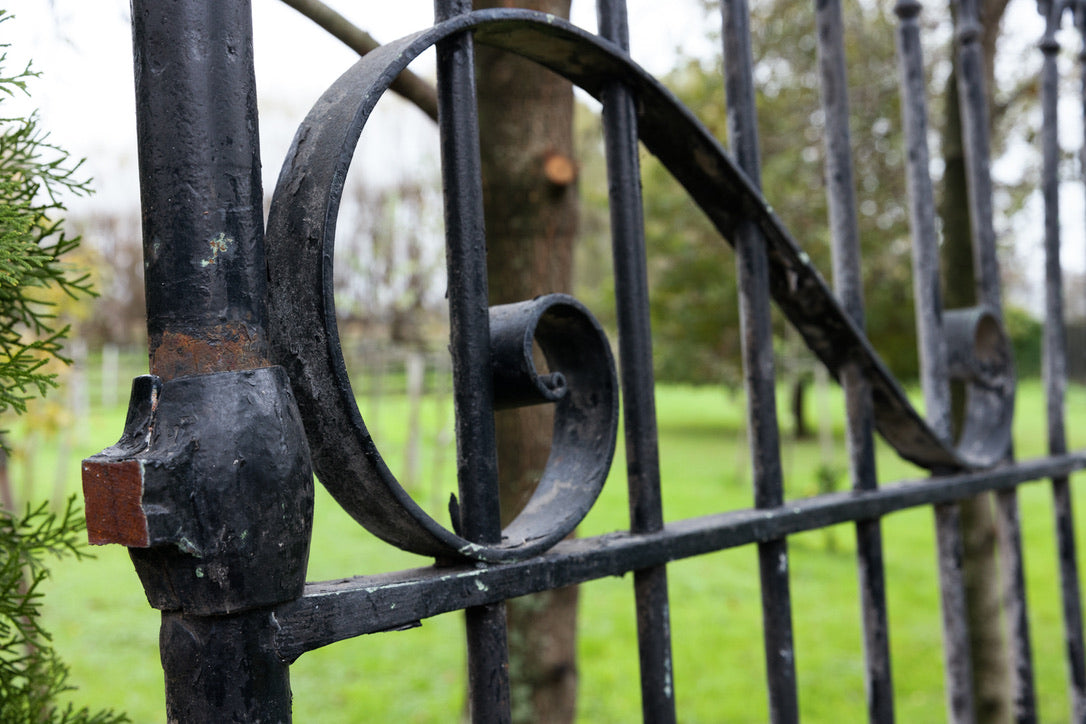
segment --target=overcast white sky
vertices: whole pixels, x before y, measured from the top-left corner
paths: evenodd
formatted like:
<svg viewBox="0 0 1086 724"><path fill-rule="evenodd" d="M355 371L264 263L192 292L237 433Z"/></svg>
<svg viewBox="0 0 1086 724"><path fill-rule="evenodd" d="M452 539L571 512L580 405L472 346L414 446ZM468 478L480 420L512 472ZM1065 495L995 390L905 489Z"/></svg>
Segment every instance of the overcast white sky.
<svg viewBox="0 0 1086 724"><path fill-rule="evenodd" d="M71 200L73 214L88 206L137 206L132 48L128 0L9 0L7 6L16 17L0 27L0 40L10 44L8 70L30 56L43 77L33 83L33 105L40 109L43 127L51 130L54 140L78 157L85 157L98 191L90 201ZM322 91L358 57L315 25L278 0L253 0L255 48L266 191L270 191L296 126ZM633 55L655 73L665 73L674 61L677 47L698 51L703 17L696 0L663 3L649 0L631 0L630 7L634 23ZM397 99L388 98L380 105L366 136L383 138L371 155L387 155L379 164L385 168L430 152L437 140L431 123L415 111L396 111ZM326 0L329 4L384 43L432 24L433 0L362 1ZM574 23L595 29L594 2L574 0ZM1 115L12 116L13 104L5 99ZM709 50L702 39L702 53Z"/></svg>

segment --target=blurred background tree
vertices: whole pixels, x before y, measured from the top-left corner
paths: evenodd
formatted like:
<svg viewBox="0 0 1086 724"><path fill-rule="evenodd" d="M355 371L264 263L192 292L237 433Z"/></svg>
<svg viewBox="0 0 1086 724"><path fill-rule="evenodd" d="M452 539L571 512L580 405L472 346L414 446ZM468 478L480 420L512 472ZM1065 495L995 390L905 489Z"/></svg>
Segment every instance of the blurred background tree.
<svg viewBox="0 0 1086 724"><path fill-rule="evenodd" d="M866 294L871 342L898 376L910 380L917 374L916 336L911 295L910 242L905 190L892 9L877 3L852 4L845 15L848 59L852 88L851 109ZM643 181L657 380L664 382L740 386L739 326L732 250L658 161L646 154L643 160ZM765 193L780 217L821 271L830 276L828 221L823 179L823 119L820 105L816 39L812 4L803 0L768 0L752 4L752 42L757 50L758 112ZM661 80L723 143L727 134L720 54L710 59L690 58ZM778 317L777 325L782 374L794 388L794 429L805 430L803 394L814 360ZM611 272L579 263L578 290L606 287L595 278ZM585 166L604 163L586 123L581 123ZM714 4L705 4L706 27L715 27L719 11ZM586 203L586 230L592 235L594 204ZM599 242L585 240L586 253Z"/></svg>
<svg viewBox="0 0 1086 724"><path fill-rule="evenodd" d="M869 340L899 379L915 380L919 369L911 283L911 240L908 218L896 51L893 38L897 20L890 5L853 1L844 14L854 161ZM657 379L663 382L740 385L739 330L731 248L655 158L643 153L643 179ZM763 0L751 4L752 43L756 51L757 101L765 196L816 266L832 282L824 176L823 115L821 111L813 4L804 0ZM578 137L583 197L581 233L575 268L577 292L595 308L605 309L612 290L607 248L606 189L598 121L594 108L578 106ZM688 58L660 80L724 143L727 137L721 55L710 58ZM1024 70L997 96L993 122L1002 126L1020 123L1034 100L1035 78ZM1024 206L1028 190L1035 188L1036 172L1026 163L1018 177L997 183L997 206L1003 226ZM806 380L812 361L803 345L778 321L782 374L792 382ZM926 49L932 99L949 98L951 48L928 42ZM707 31L718 38L719 10L715 0L702 2ZM1028 338L1037 331L1020 310L1013 310L1014 330ZM945 275L952 290L967 284L949 258ZM1036 351L1022 355L1025 375L1039 373ZM1019 137L1003 133L993 147L998 157ZM950 38L948 18L935 36ZM944 101L932 100L931 108L942 112ZM948 183L943 199L956 188Z"/></svg>

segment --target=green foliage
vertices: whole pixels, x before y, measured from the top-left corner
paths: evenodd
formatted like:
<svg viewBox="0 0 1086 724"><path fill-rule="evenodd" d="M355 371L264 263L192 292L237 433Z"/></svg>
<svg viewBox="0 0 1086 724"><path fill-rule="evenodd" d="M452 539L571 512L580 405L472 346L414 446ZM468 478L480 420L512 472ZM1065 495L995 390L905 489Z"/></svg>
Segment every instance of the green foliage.
<svg viewBox="0 0 1086 724"><path fill-rule="evenodd" d="M55 373L47 368L51 360L65 361L61 344L69 329L58 321L50 295L59 292L72 297L90 293L88 275L74 272L61 258L78 247L79 239L66 236L56 215L63 211L62 193L88 193L88 182L78 176L79 163L72 163L65 151L49 141L48 134L41 129L37 115L4 119L0 110L0 289L0 411L25 412L27 400L55 385ZM0 52L0 101L27 92L27 82L37 75L29 66L11 76L2 71L8 54ZM0 24L12 18L0 10Z"/></svg>
<svg viewBox="0 0 1086 724"><path fill-rule="evenodd" d="M1014 355L1016 373L1019 378L1034 378L1040 376L1041 371L1044 325L1027 311L1015 306L1008 306L1004 311L1004 326L1011 343Z"/></svg>
<svg viewBox="0 0 1086 724"><path fill-rule="evenodd" d="M892 12L880 4L857 4L845 12L846 53L851 83L850 120L869 338L898 376L912 377L917 369L908 221ZM739 331L733 252L655 162L646 162L644 180L654 331L658 339L658 375L660 380L700 383L736 382L739 368ZM824 188L824 120L820 102L813 5L796 0L769 0L753 5L751 25L757 66L759 134L765 195L790 231L828 280L832 276L826 195ZM726 138L725 99L719 69L694 60L672 72L664 81L718 138ZM796 339L783 337L782 353L795 355Z"/></svg>
<svg viewBox="0 0 1086 724"><path fill-rule="evenodd" d="M863 1L846 3L843 13L857 222L859 230L867 337L898 379L915 379L918 369L904 147L894 31L897 22L891 5ZM654 158L642 154L642 178L656 377L663 382L738 385L740 377L740 336L734 253L688 196ZM766 199L823 276L832 283L824 159L825 118L821 108L814 4L800 0L761 0L750 4L763 186ZM586 131L581 112L578 152L582 159L582 233L577 254L577 294L589 304L605 324L611 321L604 303L611 292L605 231L606 190L600 140ZM662 80L722 143L728 138L721 66L726 62L720 55L713 60L687 59ZM997 98L996 116L1000 130L992 143L997 152L1006 152L1014 139L1003 124L1019 122L1030 105L1032 83L1025 79ZM775 322L781 378L803 375L813 363L803 344L779 317ZM1032 184L1027 163L1019 178L997 179L995 200L1000 221L1016 213ZM930 88L943 88L950 49L937 41L926 48ZM1031 374L1038 353L1026 343L1019 354L1021 372ZM705 2L708 32L715 32L717 3ZM944 276L951 288L962 287L961 273L944 266ZM1014 282L1015 263L1005 263L1004 275ZM933 91L928 106L937 109L943 104ZM949 38L942 29L925 37ZM946 150L933 135L934 152Z"/></svg>
<svg viewBox="0 0 1086 724"><path fill-rule="evenodd" d="M912 301L910 235L894 35L895 19L891 7L875 3L851 3L845 10L846 61L850 72L850 123L868 335L875 348L899 378L911 379L917 372L916 335ZM732 249L655 159L643 155L643 189L657 379L673 382L737 384L740 377L738 305ZM766 198L818 269L832 282L827 203L824 180L824 120L819 97L818 60L813 6L801 0L765 0L752 5L751 29L753 36L763 187ZM664 82L720 140L728 138L720 56L713 61L690 60L664 78ZM592 176L598 144L582 138L582 187L588 231L594 234L594 207L604 186ZM798 375L809 362L796 337L782 334L780 347L789 368ZM604 289L606 277L591 266L584 268L584 254L578 259L579 293ZM599 248L592 237L581 245ZM782 333L786 326L778 319L776 329Z"/></svg>
<svg viewBox="0 0 1086 724"><path fill-rule="evenodd" d="M37 115L3 118L0 113L0 412L25 413L28 400L56 385L56 374L47 366L53 361L66 362L61 347L69 328L58 321L53 295L79 296L90 293L88 275L75 272L61 258L78 247L79 239L66 236L56 216L64 210L61 194L88 192L87 182L77 176L80 163L70 163L68 153L50 142L39 126ZM81 556L79 534L86 526L73 496L58 517L45 503L15 514L4 452L0 450L0 499L6 504L0 510L0 719L4 724L105 724L128 721L123 715L59 705L56 698L68 689L68 669L50 646L51 636L41 623L42 584L49 576L46 558L67 555ZM28 91L27 82L37 74L28 66L11 76L2 72L8 55L3 51L0 55L0 101ZM12 17L0 10L0 24Z"/></svg>
<svg viewBox="0 0 1086 724"><path fill-rule="evenodd" d="M70 703L61 709L55 702L58 695L73 688L68 685L68 669L50 646L51 636L42 626L40 618L42 601L41 584L50 576L46 561L47 557L82 556L80 534L85 525L73 495L60 516L49 511L45 503L35 508L28 507L20 517L0 509L0 549L5 557L0 562L0 589L5 593L0 598L0 720L8 724L39 724L43 722L62 724L106 724L128 721L126 717L110 711L92 713L87 708L77 709Z"/></svg>
<svg viewBox="0 0 1086 724"><path fill-rule="evenodd" d="M740 341L734 254L729 246L686 194L655 159L646 159L643 170L646 241L648 248L656 376L663 381L724 384L735 387L741 384ZM707 78L692 70L690 81L699 84Z"/></svg>

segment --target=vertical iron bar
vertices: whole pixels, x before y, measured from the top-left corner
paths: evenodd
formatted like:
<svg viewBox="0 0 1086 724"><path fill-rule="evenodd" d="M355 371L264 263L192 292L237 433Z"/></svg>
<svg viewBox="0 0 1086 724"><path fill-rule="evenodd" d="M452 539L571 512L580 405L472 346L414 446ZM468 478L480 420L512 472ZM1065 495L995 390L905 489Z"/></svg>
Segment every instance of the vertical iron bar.
<svg viewBox="0 0 1086 724"><path fill-rule="evenodd" d="M775 396L775 377L769 297L768 265L762 233L753 223L744 221L737 224L734 241L736 256L744 377L748 400L747 420L752 459L756 508L773 508L783 504L783 490ZM768 678L770 719L775 723L799 721L789 583L787 539L759 543L758 550L761 581L765 653ZM746 0L723 0L722 7L728 129L730 145L740 167L756 185L760 185L760 168L748 7Z"/></svg>
<svg viewBox="0 0 1086 724"><path fill-rule="evenodd" d="M883 552L880 520L857 521L856 530L859 565L860 605L864 622L864 646L866 666L865 682L869 722L894 722L892 679Z"/></svg>
<svg viewBox="0 0 1086 724"><path fill-rule="evenodd" d="M951 439L951 408L945 340L943 333L938 246L927 140L927 113L925 83L918 17L922 6L915 0L899 0L895 7L899 20L897 35L903 118L908 160L907 181L910 203L910 221L913 237L914 296L920 355L920 371L924 394L927 420L943 439ZM935 512L944 639L945 675L949 716L954 722L972 722L974 709L968 628L962 575L960 513L956 504L935 507Z"/></svg>
<svg viewBox="0 0 1086 724"><path fill-rule="evenodd" d="M1067 451L1064 418L1066 374L1066 337L1064 323L1062 273L1060 258L1058 97L1059 84L1057 62L1060 46L1055 37L1065 6L1056 0L1039 3L1039 8L1046 17L1046 30L1040 46L1044 56L1042 71L1042 139L1043 149L1042 188L1045 207L1045 246L1046 306L1043 369L1047 406L1048 450L1053 456ZM1052 480L1055 527L1061 586L1061 598L1069 681L1069 695L1073 721L1086 721L1086 648L1083 637L1082 612L1071 491L1068 477L1063 476ZM1080 2L1074 5L1074 20L1082 39L1080 58L1083 106L1086 110L1086 6Z"/></svg>
<svg viewBox="0 0 1086 724"><path fill-rule="evenodd" d="M228 616L188 616L179 612L163 612L160 633L161 660L166 676L166 721L190 724L218 724L222 722L271 722L286 724L292 719L288 666L281 661L274 647L272 618L266 609Z"/></svg>
<svg viewBox="0 0 1086 724"><path fill-rule="evenodd" d="M643 212L641 193L636 110L631 92L619 82L608 85L602 93L606 156L607 160L621 369L631 532L648 533L663 529L663 518L654 389ZM634 583L637 615L643 721L676 722L666 566L635 570ZM629 38L625 0L599 0L597 7L599 34L629 52Z"/></svg>
<svg viewBox="0 0 1086 724"><path fill-rule="evenodd" d="M1025 584L1017 490L1013 489L998 491L995 496L995 506L1002 578L1005 592L1004 601L1011 651L1011 662L1013 669L1013 710L1015 721L1021 724L1030 724L1037 721L1035 694Z"/></svg>
<svg viewBox="0 0 1086 724"><path fill-rule="evenodd" d="M1083 633L1079 570L1075 540L1075 526L1073 514L1073 501L1068 477L1060 477L1052 480L1058 560L1061 586L1061 597L1066 655L1068 663L1069 697L1071 705L1072 721L1086 721L1086 647Z"/></svg>
<svg viewBox="0 0 1086 724"><path fill-rule="evenodd" d="M981 27L977 0L956 0L958 9L956 34L958 41L958 85L967 176L978 301L1002 318L1001 285L993 218L988 106L983 54L979 41ZM1027 605L1024 586L1024 570L1016 490L1010 490L995 496L1004 597L1006 603L1006 621L1012 666L1013 704L1018 721L1031 721L1036 717Z"/></svg>
<svg viewBox="0 0 1086 724"><path fill-rule="evenodd" d="M453 365L461 535L470 540L482 543L500 542L501 532L491 371L486 254L478 124L475 96L473 36L466 32L437 44L437 84L445 216L451 354ZM511 721L505 605L501 602L465 610L471 718L479 724ZM439 22L471 10L470 0L435 0L435 19Z"/></svg>
<svg viewBox="0 0 1086 724"><path fill-rule="evenodd" d="M958 8L956 34L958 46L957 55L959 64L958 85L961 110L963 142L967 166L967 179L978 302L1002 318L1000 274L996 252L996 240L993 222L992 191L990 168L990 136L983 52L979 42L981 30L977 0L954 0Z"/></svg>
<svg viewBox="0 0 1086 724"><path fill-rule="evenodd" d="M826 188L830 226L835 290L845 310L860 328L864 328L864 317L860 241L857 221L849 120L849 107L843 31L843 19L840 0L824 0L816 3L821 100L825 118ZM857 552L865 657L865 681L869 721L876 722L893 722L893 698L889 649L887 609L880 522L876 519L856 522ZM877 486L873 431L873 408L870 387L858 366L848 365L841 370L840 380L845 396L847 413L846 426L852 488L857 491L874 490Z"/></svg>
<svg viewBox="0 0 1086 724"><path fill-rule="evenodd" d="M250 3L189 0L168 3L134 0L132 7L137 119L150 365L152 372L164 378L268 366L267 353L262 201ZM246 721L291 721L289 671L271 646L271 622L266 612L252 610L223 616L189 616L176 611L162 616L160 639L169 720L191 722Z"/></svg>
<svg viewBox="0 0 1086 724"><path fill-rule="evenodd" d="M930 154L928 146L928 113L919 21L921 6L919 0L899 0L894 8L900 20L897 31L898 56L907 164L907 184L910 207L910 225L912 232L913 284L919 347L919 367L925 402L926 419L939 436L946 440L951 438L950 391L948 380L946 343L943 331L939 252L936 226L934 193L930 173Z"/></svg>
<svg viewBox="0 0 1086 724"><path fill-rule="evenodd" d="M972 671L963 570L963 551L960 510L957 504L939 504L934 508L942 608L946 689L948 720L954 724L972 724L975 720L975 707L972 686Z"/></svg>
<svg viewBox="0 0 1086 724"><path fill-rule="evenodd" d="M490 346L485 234L483 216L478 125L475 102L473 37L468 32L438 44L439 117L444 189L451 341L454 375L461 519L460 524L464 537L486 543L499 542L501 533L498 500L491 378L489 360ZM437 21L471 10L469 1L438 0Z"/></svg>
<svg viewBox="0 0 1086 724"><path fill-rule="evenodd" d="M864 324L863 294L860 259L860 247L852 164L847 77L845 63L842 14L840 0L824 0L816 4L816 16L821 100L825 118L824 142L826 154L825 168L826 192L829 215L834 287L845 311L862 328Z"/></svg>

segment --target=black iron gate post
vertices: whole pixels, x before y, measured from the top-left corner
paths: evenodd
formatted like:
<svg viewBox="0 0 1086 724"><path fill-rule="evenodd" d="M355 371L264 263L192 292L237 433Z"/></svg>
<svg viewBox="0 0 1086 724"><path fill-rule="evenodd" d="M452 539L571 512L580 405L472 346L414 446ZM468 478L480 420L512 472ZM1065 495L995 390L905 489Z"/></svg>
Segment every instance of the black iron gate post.
<svg viewBox="0 0 1086 724"><path fill-rule="evenodd" d="M151 605L162 611L161 647L169 722L288 722L291 716L288 668L272 648L275 625L270 607L299 597L303 591L312 507L312 486L308 448L286 374L268 362L262 196L249 2L135 0L132 7L150 368L153 376L137 379L124 436L117 445L84 462L87 518L92 542L127 544Z"/></svg>

